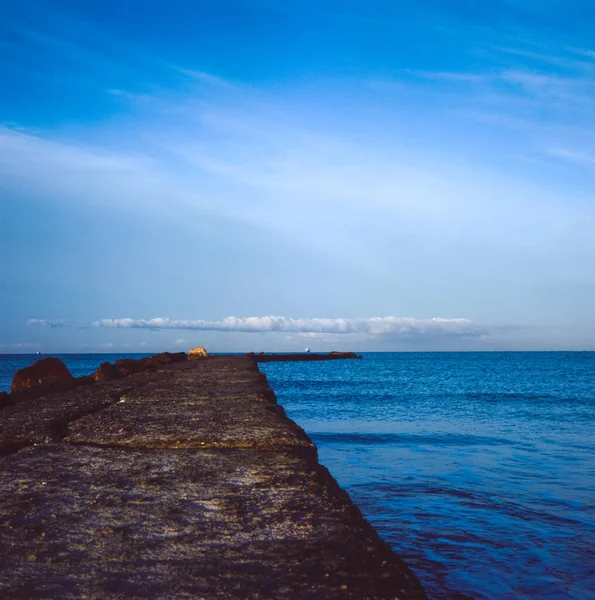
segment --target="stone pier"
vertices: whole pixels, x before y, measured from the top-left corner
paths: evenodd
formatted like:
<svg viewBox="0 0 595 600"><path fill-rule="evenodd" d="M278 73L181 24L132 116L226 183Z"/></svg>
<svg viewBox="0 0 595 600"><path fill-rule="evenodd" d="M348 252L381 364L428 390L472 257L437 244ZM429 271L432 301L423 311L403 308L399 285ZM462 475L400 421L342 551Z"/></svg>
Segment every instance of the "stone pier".
<svg viewBox="0 0 595 600"><path fill-rule="evenodd" d="M8 599L42 598L85 599L159 598L248 599L426 599L416 575L385 544L325 468L319 464L315 446L301 428L288 418L252 357L213 357L158 366L152 371L39 397L25 397L0 409L0 597Z"/></svg>

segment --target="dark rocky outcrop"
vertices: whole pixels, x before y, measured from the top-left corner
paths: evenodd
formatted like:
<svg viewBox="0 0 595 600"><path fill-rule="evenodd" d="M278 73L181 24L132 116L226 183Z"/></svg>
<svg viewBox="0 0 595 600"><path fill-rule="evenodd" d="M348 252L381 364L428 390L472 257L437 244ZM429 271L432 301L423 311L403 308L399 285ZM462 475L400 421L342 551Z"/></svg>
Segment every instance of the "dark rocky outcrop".
<svg viewBox="0 0 595 600"><path fill-rule="evenodd" d="M110 381L124 377L120 370L110 363L104 362L98 367L93 376L92 376L95 382Z"/></svg>
<svg viewBox="0 0 595 600"><path fill-rule="evenodd" d="M58 359L49 357L38 361L29 367L17 371L13 379L11 387L11 394L5 398L0 394L0 408L17 403L23 400L37 398L41 396L66 391L77 387L91 385L97 382L106 382L138 374L156 372L187 361L187 356L184 352L174 353L166 352L139 359L122 359L115 361L114 366L106 362L102 363L93 374L74 378L64 363Z"/></svg>
<svg viewBox="0 0 595 600"><path fill-rule="evenodd" d="M115 361L114 366L122 375L127 376L142 372L155 371L160 367L187 360L187 356L184 352L176 353L163 352L152 356L139 359L120 359Z"/></svg>
<svg viewBox="0 0 595 600"><path fill-rule="evenodd" d="M148 357L139 360L148 367L157 367L187 360L188 358L187 354L183 352L175 353L164 352Z"/></svg>
<svg viewBox="0 0 595 600"><path fill-rule="evenodd" d="M81 376L76 378L75 377L75 381L77 385L77 386L84 385L90 385L94 384L96 380L95 379L94 374L90 375Z"/></svg>
<svg viewBox="0 0 595 600"><path fill-rule="evenodd" d="M141 360L127 358L125 359L119 359L114 362L114 366L122 375L126 377L134 374L144 372L149 370L144 362Z"/></svg>
<svg viewBox="0 0 595 600"><path fill-rule="evenodd" d="M412 571L389 549L326 469L318 463L316 448L301 428L287 418L255 361L244 357L211 357L205 360L174 362L153 373L144 372L5 407L0 418L0 550L0 588L5 598L87 598L91 600L130 598L176 598L288 600L297 599L426 600L424 592Z"/></svg>
<svg viewBox="0 0 595 600"><path fill-rule="evenodd" d="M20 370L15 374L11 386L11 392L20 392L32 389L45 392L62 391L74 388L76 384L75 380L66 366L60 359L49 357L38 361L29 367Z"/></svg>

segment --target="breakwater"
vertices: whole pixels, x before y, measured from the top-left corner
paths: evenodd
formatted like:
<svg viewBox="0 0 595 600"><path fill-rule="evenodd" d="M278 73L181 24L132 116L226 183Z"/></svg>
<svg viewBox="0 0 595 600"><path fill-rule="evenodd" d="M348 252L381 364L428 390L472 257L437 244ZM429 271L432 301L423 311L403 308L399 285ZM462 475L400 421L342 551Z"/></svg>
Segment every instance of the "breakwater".
<svg viewBox="0 0 595 600"><path fill-rule="evenodd" d="M386 545L319 461L316 448L304 431L286 416L253 357L212 357L194 361L180 360L145 360L141 367L133 363L119 364L120 377L106 366L94 380L66 382L67 389L53 390L46 377L43 395L18 389L6 399L0 413L0 489L3 499L0 509L0 589L3 597L88 598L295 598L422 599L426 597L415 575Z"/></svg>
<svg viewBox="0 0 595 600"><path fill-rule="evenodd" d="M319 361L331 360L352 359L360 359L363 357L352 352L341 352L333 351L327 354L317 353L285 353L281 354L271 353L266 354L262 352L258 354L252 353L248 355L258 362L296 362Z"/></svg>

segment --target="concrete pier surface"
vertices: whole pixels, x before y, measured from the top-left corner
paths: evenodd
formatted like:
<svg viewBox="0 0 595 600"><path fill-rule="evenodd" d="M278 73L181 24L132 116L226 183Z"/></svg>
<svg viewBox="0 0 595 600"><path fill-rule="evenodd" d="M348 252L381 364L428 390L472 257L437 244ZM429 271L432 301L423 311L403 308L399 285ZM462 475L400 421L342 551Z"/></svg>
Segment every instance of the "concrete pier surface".
<svg viewBox="0 0 595 600"><path fill-rule="evenodd" d="M5 404L0 413L0 597L8 599L43 598L87 598L306 599L319 600L335 598L420 600L427 598L417 578L380 538L317 458L317 450L303 430L287 417L253 358L237 356L178 362L122 378Z"/></svg>

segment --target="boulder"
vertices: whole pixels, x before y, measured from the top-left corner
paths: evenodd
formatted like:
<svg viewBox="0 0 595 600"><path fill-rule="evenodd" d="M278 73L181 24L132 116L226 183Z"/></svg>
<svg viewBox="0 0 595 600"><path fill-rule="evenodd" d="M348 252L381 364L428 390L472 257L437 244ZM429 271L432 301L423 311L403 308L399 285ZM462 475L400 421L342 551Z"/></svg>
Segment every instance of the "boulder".
<svg viewBox="0 0 595 600"><path fill-rule="evenodd" d="M174 353L165 352L141 359L144 364L150 367L156 367L170 364L187 360L187 356L184 352Z"/></svg>
<svg viewBox="0 0 595 600"><path fill-rule="evenodd" d="M198 347L191 349L188 353L188 359L190 360L194 360L199 359L208 358L209 356L204 347Z"/></svg>
<svg viewBox="0 0 595 600"><path fill-rule="evenodd" d="M86 376L82 376L75 378L75 381L77 385L90 385L96 382L93 375L84 375Z"/></svg>
<svg viewBox="0 0 595 600"><path fill-rule="evenodd" d="M74 388L76 384L75 380L66 366L62 361L56 358L48 357L36 362L32 365L16 372L11 385L11 392L18 392L33 389L37 389L45 391L62 391Z"/></svg>
<svg viewBox="0 0 595 600"><path fill-rule="evenodd" d="M115 361L114 366L123 376L127 376L143 372L153 372L166 365L187 360L187 356L184 352L174 353L166 352L143 358L137 360L133 359L120 359Z"/></svg>
<svg viewBox="0 0 595 600"><path fill-rule="evenodd" d="M123 376L127 376L143 372L149 370L148 366L142 360L128 359L119 359L114 362L114 366Z"/></svg>
<svg viewBox="0 0 595 600"><path fill-rule="evenodd" d="M109 381L122 378L124 376L120 370L110 363L105 362L100 365L92 376L95 382L105 381Z"/></svg>

